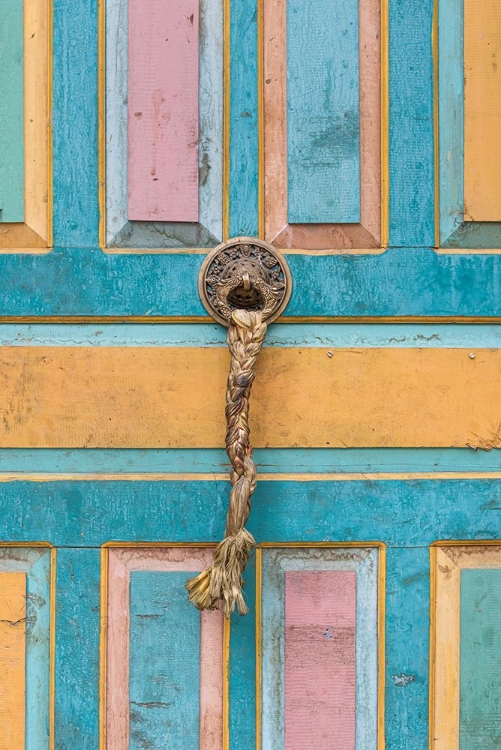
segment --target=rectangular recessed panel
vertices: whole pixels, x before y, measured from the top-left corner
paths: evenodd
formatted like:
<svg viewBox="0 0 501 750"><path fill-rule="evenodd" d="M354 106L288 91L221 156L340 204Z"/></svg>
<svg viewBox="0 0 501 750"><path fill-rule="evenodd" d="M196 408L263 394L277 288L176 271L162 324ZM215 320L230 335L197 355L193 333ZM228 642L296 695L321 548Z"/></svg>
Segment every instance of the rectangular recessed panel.
<svg viewBox="0 0 501 750"><path fill-rule="evenodd" d="M336 737L336 750L355 750L355 727L356 705L355 683L356 663L355 645L356 625L356 571L287 571L285 577L285 750L310 750L313 746L318 750L329 750L332 746L332 738Z"/></svg>
<svg viewBox="0 0 501 750"><path fill-rule="evenodd" d="M356 223L360 221L360 122L359 91L358 2L354 1L347 3L342 0L287 0L287 80L288 170L288 223Z"/></svg>
<svg viewBox="0 0 501 750"><path fill-rule="evenodd" d="M23 4L22 0L3 0L0 11L0 190L0 222L22 222L24 218L24 85Z"/></svg>
<svg viewBox="0 0 501 750"><path fill-rule="evenodd" d="M198 110L199 10L197 0L129 0L128 107L128 215L130 220L184 222L198 222Z"/></svg>
<svg viewBox="0 0 501 750"><path fill-rule="evenodd" d="M26 655L26 574L19 572L0 572L0 750L25 750Z"/></svg>
<svg viewBox="0 0 501 750"><path fill-rule="evenodd" d="M261 615L258 627L258 648L261 653L261 746L274 750L301 750L313 748L320 750L365 750L378 747L378 585L379 553L378 549L310 547L265 547L258 554L261 558Z"/></svg>
<svg viewBox="0 0 501 750"><path fill-rule="evenodd" d="M500 657L501 631L501 569L471 570L461 570L460 645L460 750L487 750L501 746L501 680Z"/></svg>
<svg viewBox="0 0 501 750"><path fill-rule="evenodd" d="M222 746L223 726L223 623L221 612L199 612L188 601L184 582L209 564L212 558L212 550L201 548L152 548L134 547L109 550L109 582L107 625L107 670L106 733L108 750L143 750L147 748L174 747L183 750L213 750Z"/></svg>
<svg viewBox="0 0 501 750"><path fill-rule="evenodd" d="M465 0L464 5L464 191L464 212L466 221L483 222L501 222L501 5L499 0Z"/></svg>
<svg viewBox="0 0 501 750"><path fill-rule="evenodd" d="M200 633L200 613L188 603L184 585L190 573L173 573L142 571L133 571L130 577L130 750L142 750L146 747L198 748L199 743Z"/></svg>

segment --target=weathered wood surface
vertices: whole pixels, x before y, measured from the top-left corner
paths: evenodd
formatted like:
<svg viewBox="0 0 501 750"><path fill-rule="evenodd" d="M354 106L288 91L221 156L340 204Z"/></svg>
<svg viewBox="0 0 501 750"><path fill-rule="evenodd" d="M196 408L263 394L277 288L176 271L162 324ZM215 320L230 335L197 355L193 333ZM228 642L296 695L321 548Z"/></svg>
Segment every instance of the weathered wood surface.
<svg viewBox="0 0 501 750"><path fill-rule="evenodd" d="M252 442L257 447L470 447L489 449L500 446L501 350L475 349L378 349L276 348L262 351L252 396L251 419ZM222 348L92 347L4 347L1 351L0 380L4 396L0 438L1 447L206 448L221 446L225 432L223 398L228 368L228 353Z"/></svg>
<svg viewBox="0 0 501 750"><path fill-rule="evenodd" d="M25 744L26 657L26 574L19 572L0 572L0 750L24 750Z"/></svg>

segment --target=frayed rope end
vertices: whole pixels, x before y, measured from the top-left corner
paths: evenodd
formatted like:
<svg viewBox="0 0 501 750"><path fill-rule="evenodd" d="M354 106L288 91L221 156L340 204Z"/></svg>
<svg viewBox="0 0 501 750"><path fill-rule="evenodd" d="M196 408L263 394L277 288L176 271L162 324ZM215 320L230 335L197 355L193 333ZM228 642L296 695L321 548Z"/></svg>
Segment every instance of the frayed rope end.
<svg viewBox="0 0 501 750"><path fill-rule="evenodd" d="M189 595L189 601L201 610L207 609L211 610L218 609L221 601L224 616L228 619L237 606L240 615L244 615L249 611L243 597L242 588L244 584L242 575L255 544L253 536L244 528L234 535L226 537L215 548L213 564L197 576L187 581L185 585Z"/></svg>

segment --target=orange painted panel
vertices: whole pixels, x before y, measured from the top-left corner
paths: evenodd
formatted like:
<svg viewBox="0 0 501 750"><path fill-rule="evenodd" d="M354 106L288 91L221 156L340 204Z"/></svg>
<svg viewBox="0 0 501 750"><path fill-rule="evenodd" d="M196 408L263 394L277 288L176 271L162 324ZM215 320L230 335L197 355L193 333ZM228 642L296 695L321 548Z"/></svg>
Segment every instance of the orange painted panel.
<svg viewBox="0 0 501 750"><path fill-rule="evenodd" d="M501 6L499 0L464 0L465 110L464 118L465 136L464 178L465 204L465 220L478 222L501 221L501 142L500 138L501 124Z"/></svg>
<svg viewBox="0 0 501 750"><path fill-rule="evenodd" d="M1 572L0 577L0 750L25 750L25 745L26 655L26 574L17 572L13 573Z"/></svg>
<svg viewBox="0 0 501 750"><path fill-rule="evenodd" d="M501 350L477 349L473 359L467 349L380 349L268 348L260 356L251 402L251 427L254 446L285 447L452 447L477 446L489 449L501 445ZM224 348L5 347L1 348L0 389L2 396L2 419L0 423L0 447L39 447L202 448L223 446L225 430L224 407L229 355Z"/></svg>

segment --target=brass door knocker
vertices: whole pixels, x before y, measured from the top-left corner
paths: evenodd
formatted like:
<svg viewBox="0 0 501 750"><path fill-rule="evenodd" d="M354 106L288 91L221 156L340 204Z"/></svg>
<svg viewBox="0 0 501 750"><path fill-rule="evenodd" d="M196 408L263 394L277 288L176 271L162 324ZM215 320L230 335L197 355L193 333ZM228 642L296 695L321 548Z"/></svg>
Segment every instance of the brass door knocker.
<svg viewBox="0 0 501 750"><path fill-rule="evenodd" d="M221 607L226 618L237 607L240 614L245 614L248 609L242 594L243 580L242 575L256 542L245 526L251 512L251 498L256 486L256 469L252 456L252 448L249 438L249 399L255 375L255 362L264 342L268 324L280 315L288 303L292 289L292 281L288 265L280 252L264 241L249 237L238 237L218 246L207 255L199 273L199 292L204 306L214 319L228 327L227 342L231 355L231 362L226 391L226 450L232 465L230 473L231 490L224 538L215 549L213 564L186 584L190 600L198 609L215 609Z"/></svg>

